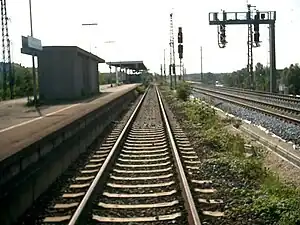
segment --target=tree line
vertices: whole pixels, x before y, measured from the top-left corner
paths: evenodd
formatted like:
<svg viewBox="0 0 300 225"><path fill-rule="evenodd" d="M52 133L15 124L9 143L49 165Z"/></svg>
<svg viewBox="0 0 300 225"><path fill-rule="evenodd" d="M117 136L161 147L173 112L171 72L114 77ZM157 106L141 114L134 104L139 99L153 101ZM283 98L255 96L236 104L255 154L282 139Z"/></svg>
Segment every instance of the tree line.
<svg viewBox="0 0 300 225"><path fill-rule="evenodd" d="M299 64L291 64L290 66L285 68L282 70L277 70L276 77L276 86L277 91L284 92L287 94L300 94L300 69ZM222 82L227 86L234 87L249 89L251 88L251 84L249 81L249 76L247 70L247 68L243 68L243 69L226 74L224 74L222 78ZM264 66L260 63L257 63L255 67L254 76L254 82L255 86L254 86L256 90L264 91L268 91L270 86L270 69L268 66Z"/></svg>
<svg viewBox="0 0 300 225"><path fill-rule="evenodd" d="M248 72L246 67L231 73L204 73L201 79L200 74L196 74L190 75L190 80L201 81L206 84L214 85L218 81L222 84L229 87L234 87L246 89L249 89L253 87L250 82ZM289 94L300 95L300 68L299 64L291 64L290 66L285 68L282 70L277 70L276 77L276 82L277 92L284 92L285 94ZM269 91L270 83L270 68L260 63L256 63L254 70L254 79L255 83L254 88L260 91Z"/></svg>
<svg viewBox="0 0 300 225"><path fill-rule="evenodd" d="M12 65L13 81L14 85L13 86L13 97L15 98L24 97L28 97L33 95L33 82L32 69L30 68L25 67L20 64L17 64L13 63ZM10 98L10 92L9 85L7 82L7 87L6 94L4 94L3 83L3 70L5 69L5 65L2 64L2 69L0 83L0 100L4 100L3 97L6 96L6 100Z"/></svg>

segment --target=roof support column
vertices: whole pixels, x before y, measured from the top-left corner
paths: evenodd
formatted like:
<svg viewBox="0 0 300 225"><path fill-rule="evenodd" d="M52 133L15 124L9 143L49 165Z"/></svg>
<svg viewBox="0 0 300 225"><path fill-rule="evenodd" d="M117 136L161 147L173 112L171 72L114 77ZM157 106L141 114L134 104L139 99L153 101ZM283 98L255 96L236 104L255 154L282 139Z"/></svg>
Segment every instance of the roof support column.
<svg viewBox="0 0 300 225"><path fill-rule="evenodd" d="M115 67L116 81L116 86L118 86L118 69L119 68Z"/></svg>
<svg viewBox="0 0 300 225"><path fill-rule="evenodd" d="M125 71L125 83L128 83L128 68L126 68Z"/></svg>

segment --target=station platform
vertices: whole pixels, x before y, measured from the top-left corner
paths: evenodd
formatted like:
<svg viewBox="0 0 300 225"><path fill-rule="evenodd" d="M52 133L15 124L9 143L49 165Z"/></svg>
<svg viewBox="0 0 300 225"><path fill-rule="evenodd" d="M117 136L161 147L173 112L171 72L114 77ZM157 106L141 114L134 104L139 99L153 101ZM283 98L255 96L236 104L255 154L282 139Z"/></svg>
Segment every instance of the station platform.
<svg viewBox="0 0 300 225"><path fill-rule="evenodd" d="M40 139L80 118L90 112L108 103L117 97L126 94L141 84L129 84L112 87L110 85L104 85L100 87L102 93L99 96L84 100L71 104L51 105L47 105L39 107L38 108L25 106L27 100L24 98L1 102L0 103L0 162Z"/></svg>
<svg viewBox="0 0 300 225"><path fill-rule="evenodd" d="M73 107L80 103L91 100L92 99L87 99L80 101L66 104L46 105L37 108L33 107L26 107L27 98L18 98L20 99L9 100L0 102L0 134L5 131L24 124L24 125L29 121L34 120L42 116L52 115L65 110ZM113 92L121 89L115 87L111 88L110 84L108 85L102 85L98 88L103 93L98 97L102 97L109 92Z"/></svg>

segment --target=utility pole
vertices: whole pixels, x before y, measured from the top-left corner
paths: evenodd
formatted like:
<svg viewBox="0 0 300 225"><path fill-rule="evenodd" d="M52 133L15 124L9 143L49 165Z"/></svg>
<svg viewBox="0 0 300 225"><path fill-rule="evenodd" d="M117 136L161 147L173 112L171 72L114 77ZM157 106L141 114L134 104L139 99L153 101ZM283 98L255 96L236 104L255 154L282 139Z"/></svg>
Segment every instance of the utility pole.
<svg viewBox="0 0 300 225"><path fill-rule="evenodd" d="M35 107L37 103L37 92L36 77L35 60L35 56L33 53L32 58L32 64L33 86L34 103ZM31 0L29 0L30 17L30 25L31 33L31 37L33 37L33 30L32 13L32 7Z"/></svg>
<svg viewBox="0 0 300 225"><path fill-rule="evenodd" d="M175 56L174 40L173 23L173 13L171 13L170 16L170 44L169 42L170 48L170 57L169 72L171 84L171 89L173 88L172 79L172 73L173 71L174 79L174 86L176 89L176 79Z"/></svg>
<svg viewBox="0 0 300 225"><path fill-rule="evenodd" d="M8 73L10 93L10 98L13 99L14 75L12 68L11 57L11 42L9 37L8 26L8 20L7 9L6 0L1 0L1 12L2 32L2 47L3 61L2 65L3 77L3 94L2 98L6 100L7 88L7 71Z"/></svg>
<svg viewBox="0 0 300 225"><path fill-rule="evenodd" d="M160 64L160 70L161 74L160 75L162 80L163 76L163 66L164 65Z"/></svg>
<svg viewBox="0 0 300 225"><path fill-rule="evenodd" d="M250 22L248 25L248 39L247 44L248 50L247 54L248 58L247 64L247 68L249 76L249 78L248 80L250 89L255 89L255 85L254 82L255 82L253 70L253 34L252 25ZM256 6L251 6L249 3L247 6L248 10L247 15L247 19L250 20L251 18L251 7L255 7Z"/></svg>
<svg viewBox="0 0 300 225"><path fill-rule="evenodd" d="M250 8L254 6L247 4L248 12L228 12L222 11L223 19L219 19L218 12L213 12L209 13L209 25L216 25L220 27L220 33L218 27L218 44L220 48L225 48L227 43L226 36L225 25L248 25L248 64L247 66L249 74L249 79L251 86L255 86L253 72L253 56L252 47L260 47L260 40L259 25L268 24L269 26L269 34L270 56L270 91L271 93L276 91L276 66L275 43L275 31L276 11L264 11L266 12L256 11L254 18ZM231 18L227 21L227 14L229 14ZM254 34L252 29L252 25L254 25Z"/></svg>
<svg viewBox="0 0 300 225"><path fill-rule="evenodd" d="M164 77L166 81L166 66L165 53L165 48L164 51Z"/></svg>
<svg viewBox="0 0 300 225"><path fill-rule="evenodd" d="M201 68L200 81L203 81L203 60L202 51L202 47L201 45L200 50L201 64Z"/></svg>
<svg viewBox="0 0 300 225"><path fill-rule="evenodd" d="M2 99L4 100L6 99L7 85L7 76L6 65L6 61L5 40L5 29L4 31L5 23L4 8L5 6L3 0L1 0L1 13L2 31L2 51L3 61L2 65L3 81L3 94Z"/></svg>

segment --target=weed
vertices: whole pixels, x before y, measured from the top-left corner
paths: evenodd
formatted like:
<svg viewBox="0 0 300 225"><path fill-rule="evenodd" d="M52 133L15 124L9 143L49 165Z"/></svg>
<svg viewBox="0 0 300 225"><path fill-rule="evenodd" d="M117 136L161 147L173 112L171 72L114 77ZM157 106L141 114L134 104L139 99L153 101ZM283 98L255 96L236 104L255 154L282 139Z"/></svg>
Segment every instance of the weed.
<svg viewBox="0 0 300 225"><path fill-rule="evenodd" d="M183 81L179 83L176 89L177 97L181 100L186 101L188 100L190 95L191 95L192 89L189 83Z"/></svg>
<svg viewBox="0 0 300 225"><path fill-rule="evenodd" d="M138 86L136 89L136 90L138 93L139 94L144 94L145 92L145 86L141 85L143 86Z"/></svg>

